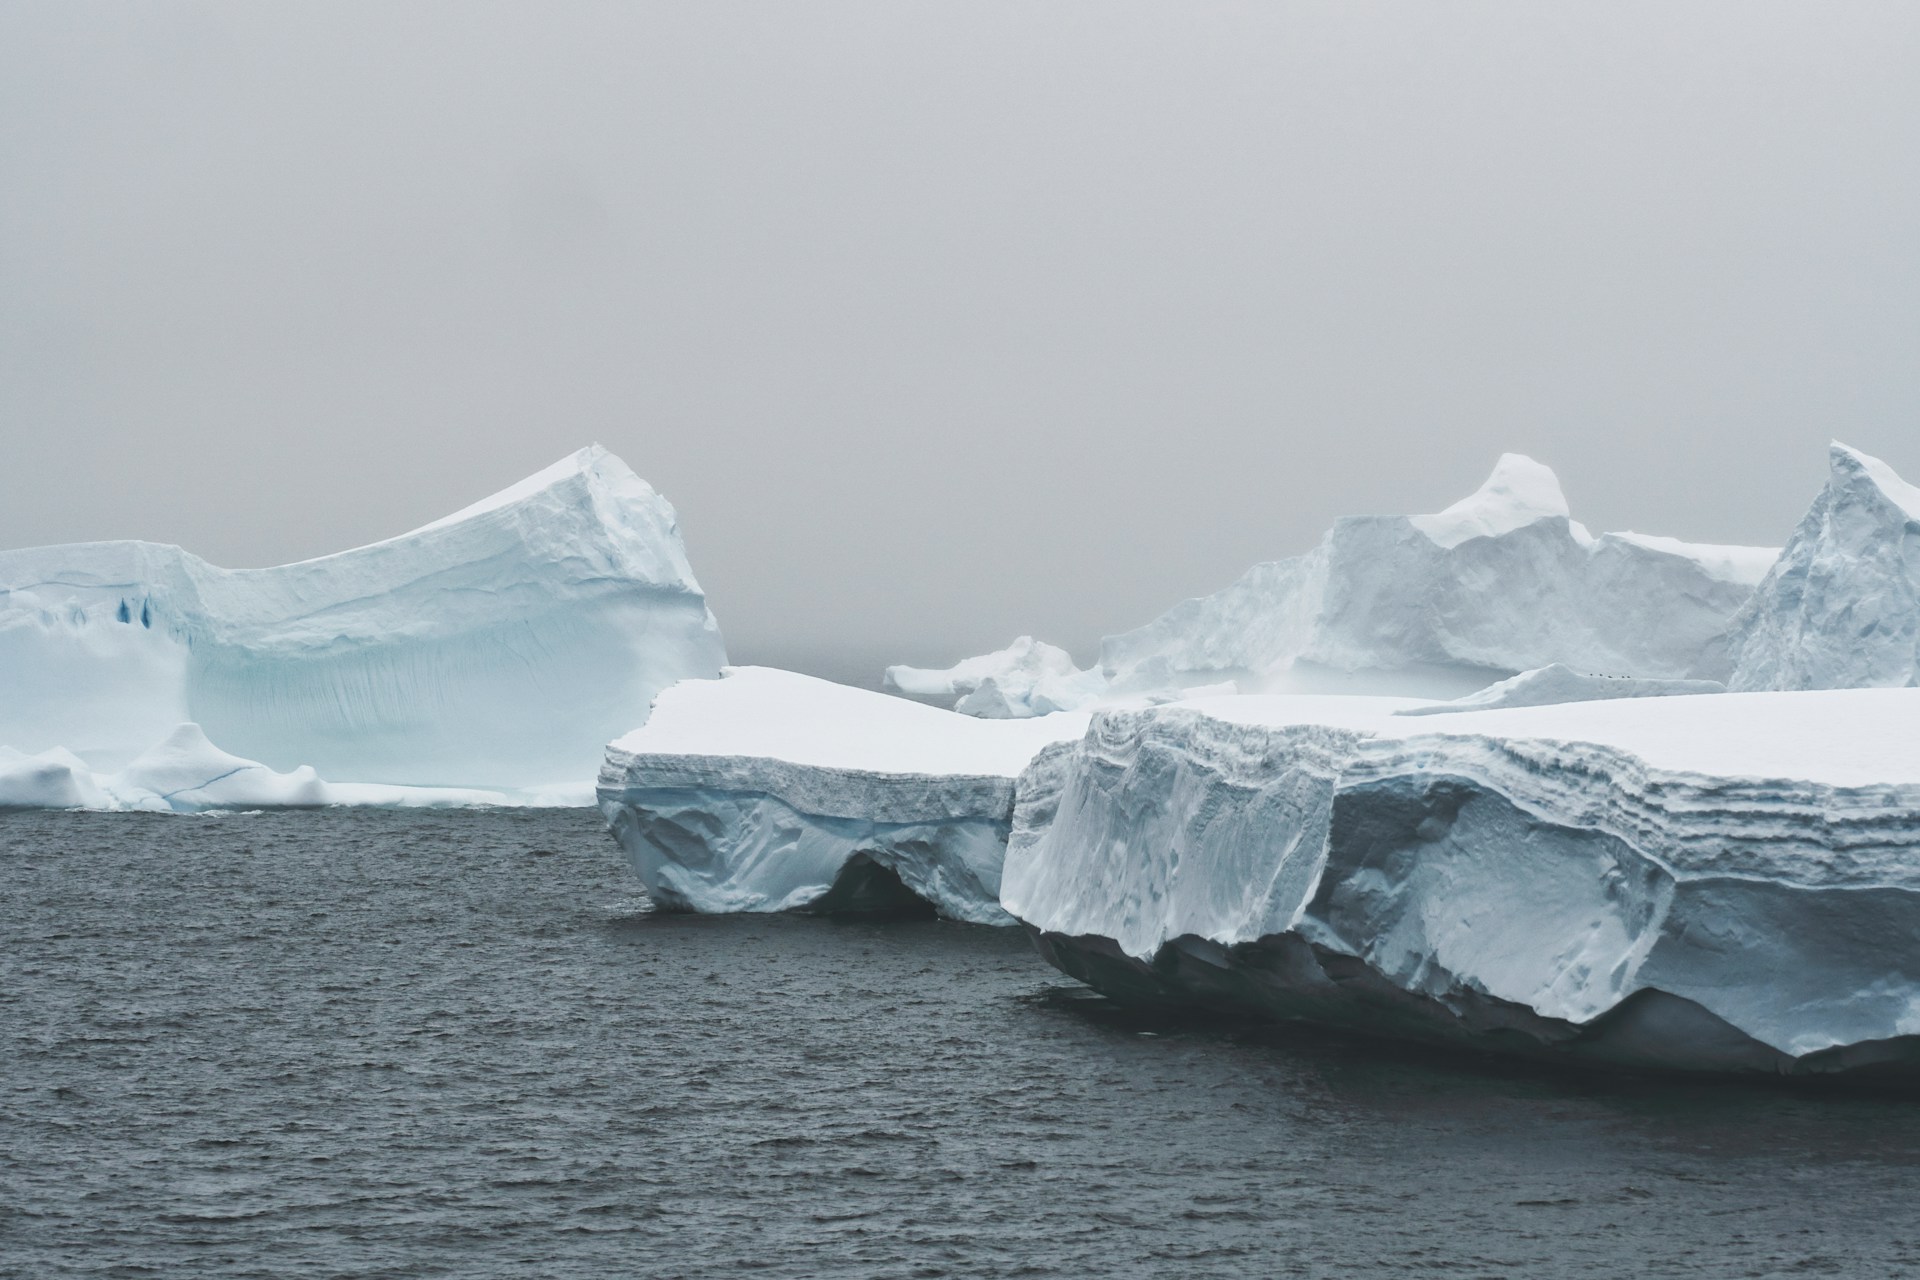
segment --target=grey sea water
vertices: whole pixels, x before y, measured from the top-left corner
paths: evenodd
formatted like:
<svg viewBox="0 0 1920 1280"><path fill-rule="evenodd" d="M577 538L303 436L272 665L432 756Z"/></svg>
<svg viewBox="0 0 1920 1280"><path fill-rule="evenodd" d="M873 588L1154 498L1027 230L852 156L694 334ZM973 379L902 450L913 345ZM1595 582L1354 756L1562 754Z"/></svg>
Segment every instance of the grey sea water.
<svg viewBox="0 0 1920 1280"><path fill-rule="evenodd" d="M590 812L334 812L194 818L55 814L0 816L0 1273L8 1277L733 1276L1894 1276L1920 1272L1920 1100L1564 1075L1347 1040L1136 1016L1089 997L1039 963L1020 934L958 925L655 915Z"/></svg>

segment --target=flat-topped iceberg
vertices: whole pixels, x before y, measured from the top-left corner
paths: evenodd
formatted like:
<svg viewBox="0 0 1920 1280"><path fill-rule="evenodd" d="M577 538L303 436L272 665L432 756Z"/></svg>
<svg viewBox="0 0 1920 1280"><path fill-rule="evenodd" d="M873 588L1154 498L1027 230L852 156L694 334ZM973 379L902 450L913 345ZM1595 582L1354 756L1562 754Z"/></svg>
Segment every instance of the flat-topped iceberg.
<svg viewBox="0 0 1920 1280"><path fill-rule="evenodd" d="M1742 690L1900 687L1920 684L1920 489L1904 481L1885 463L1835 441L1830 448L1829 479L1775 565L1731 625L1723 664L1705 664L1711 675L1725 674L1731 687Z"/></svg>
<svg viewBox="0 0 1920 1280"><path fill-rule="evenodd" d="M1920 707L1920 689L1622 699L1407 719L1395 698L1242 697L1096 714L1084 740L1044 750L1023 775L1002 885L1002 905L1034 930L1046 955L1063 970L1117 996L1201 1005L1528 1054L1672 1068L1782 1072L1920 1068Z"/></svg>
<svg viewBox="0 0 1920 1280"><path fill-rule="evenodd" d="M1020 720L985 720L777 669L730 667L719 681L687 681L661 693L644 725L609 745L597 792L610 828L654 900L667 908L708 912L892 910L922 902L954 920L1009 924L999 905L1000 871L1013 810L1015 778L1041 747L1082 734L1088 717L1070 714Z"/></svg>
<svg viewBox="0 0 1920 1280"><path fill-rule="evenodd" d="M1242 692L1344 692L1454 698L1520 672L1557 663L1593 674L1654 679L1687 678L1775 560L1775 549L1702 545L1630 533L1592 535L1572 518L1553 472L1531 459L1507 453L1479 491L1437 515L1352 517L1339 520L1316 548L1303 556L1258 565L1222 592L1184 602L1146 626L1104 641L1101 665L1116 691L1140 692L1234 681Z"/></svg>
<svg viewBox="0 0 1920 1280"><path fill-rule="evenodd" d="M224 753L283 772L308 767L324 777L356 782L530 790L591 780L607 740L643 719L653 694L679 678L715 675L725 660L719 632L688 564L670 504L616 458L595 446L453 515L384 542L277 568L228 571L175 547L139 542L107 542L0 552L0 743L22 758L64 749L101 777L112 775L190 722Z"/></svg>

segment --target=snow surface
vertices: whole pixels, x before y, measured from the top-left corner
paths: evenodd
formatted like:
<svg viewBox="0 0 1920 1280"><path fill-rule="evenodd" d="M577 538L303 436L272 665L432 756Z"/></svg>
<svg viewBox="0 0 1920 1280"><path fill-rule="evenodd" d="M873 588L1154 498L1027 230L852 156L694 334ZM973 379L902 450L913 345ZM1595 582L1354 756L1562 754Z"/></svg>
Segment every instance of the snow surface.
<svg viewBox="0 0 1920 1280"><path fill-rule="evenodd" d="M656 901L668 907L709 912L800 910L821 903L854 866L870 863L896 875L907 888L951 918L987 923L1008 923L998 904L999 873L1013 804L1014 779L1040 748L1084 733L1088 716L1068 713L1021 721L980 719L785 671L741 666L727 669L719 681L686 681L661 693L646 724L609 745L599 784L600 805L617 840Z"/></svg>
<svg viewBox="0 0 1920 1280"><path fill-rule="evenodd" d="M1003 906L1040 933L1043 951L1069 972L1117 993L1193 1001L1404 1035L1671 1067L1797 1071L1919 1061L1920 981L1920 689L1638 698L1473 712L1409 721L1394 700L1246 697L1098 714L1083 741L1043 751L1023 776L1003 879Z"/></svg>
<svg viewBox="0 0 1920 1280"><path fill-rule="evenodd" d="M1687 678L1778 554L1768 549L1694 545L1637 534L1590 535L1572 519L1550 470L1518 455L1505 455L1478 493L1435 516L1340 519L1314 550L1295 558L1253 566L1237 583L1213 595L1183 602L1147 626L1104 641L1101 667L1118 693L1137 693L1232 681L1244 692L1349 692L1452 698L1523 671L1558 663L1596 674L1656 679Z"/></svg>
<svg viewBox="0 0 1920 1280"><path fill-rule="evenodd" d="M1549 467L1523 455L1507 453L1500 456L1492 473L1477 491L1435 515L1409 517L1410 524L1442 547L1451 548L1472 538L1501 536L1543 519L1570 519L1569 508L1556 476Z"/></svg>
<svg viewBox="0 0 1920 1280"><path fill-rule="evenodd" d="M950 706L961 713L986 718L1018 718L1089 709L1106 695L1106 679L1097 669L1080 670L1066 650L1023 636L1004 649L962 660L950 668L932 669L898 665L887 667L882 686L889 691Z"/></svg>
<svg viewBox="0 0 1920 1280"><path fill-rule="evenodd" d="M1395 714L1406 716L1444 714L1509 707L1548 705L1612 699L1702 694L1725 692L1723 683L1703 680L1658 680L1589 675L1558 664L1521 673L1462 698L1402 709Z"/></svg>
<svg viewBox="0 0 1920 1280"><path fill-rule="evenodd" d="M605 740L643 719L653 694L678 678L714 675L725 661L719 633L685 556L671 507L617 458L595 446L444 520L381 543L277 568L226 571L175 547L140 542L107 542L0 552L0 744L29 755L63 747L100 775L115 773L182 723L195 723L224 750L282 771L305 767L351 782L515 791L571 786L577 795L595 774Z"/></svg>
<svg viewBox="0 0 1920 1280"><path fill-rule="evenodd" d="M1920 684L1920 490L1902 480L1887 464L1835 441L1830 448L1829 478L1771 571L1730 625L1723 661L1702 663L1702 673L1725 676L1731 688L1743 690L1910 686Z"/></svg>

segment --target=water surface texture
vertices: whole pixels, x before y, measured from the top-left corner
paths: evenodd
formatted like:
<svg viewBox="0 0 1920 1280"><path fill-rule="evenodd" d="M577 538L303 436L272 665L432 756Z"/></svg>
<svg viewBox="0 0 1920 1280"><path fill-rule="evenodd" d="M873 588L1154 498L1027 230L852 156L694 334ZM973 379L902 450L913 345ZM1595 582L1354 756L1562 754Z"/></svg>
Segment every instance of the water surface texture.
<svg viewBox="0 0 1920 1280"><path fill-rule="evenodd" d="M1021 934L963 925L655 915L591 812L328 812L196 818L61 814L0 815L0 1276L57 1276L1407 1276L1890 1276L1920 1272L1920 1099L1567 1075L1369 1043L1135 1016L1084 994L1038 961Z"/></svg>

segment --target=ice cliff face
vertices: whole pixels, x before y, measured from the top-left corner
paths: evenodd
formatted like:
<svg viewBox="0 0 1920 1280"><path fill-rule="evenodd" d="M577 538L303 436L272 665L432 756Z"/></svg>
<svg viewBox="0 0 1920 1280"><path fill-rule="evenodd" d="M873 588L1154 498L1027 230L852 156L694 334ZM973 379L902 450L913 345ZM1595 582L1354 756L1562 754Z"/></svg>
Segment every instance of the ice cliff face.
<svg viewBox="0 0 1920 1280"><path fill-rule="evenodd" d="M1045 750L1024 774L1003 881L1003 905L1037 932L1045 954L1064 970L1121 997L1192 1003L1531 1054L1665 1067L1783 1072L1920 1067L1920 742L1920 690L1646 698L1399 720L1392 700L1252 697L1097 715L1084 741Z"/></svg>
<svg viewBox="0 0 1920 1280"><path fill-rule="evenodd" d="M30 755L67 748L96 770L116 770L190 721L227 752L283 770L309 765L328 777L363 782L529 787L592 778L606 740L644 719L651 696L676 679L715 675L725 659L720 636L684 553L671 506L618 459L594 446L464 511L385 542L278 568L226 571L175 547L137 542L85 544L0 552L0 743Z"/></svg>
<svg viewBox="0 0 1920 1280"><path fill-rule="evenodd" d="M1830 448L1830 479L1794 533L1778 561L1730 626L1725 661L1729 686L1740 691L1920 685L1920 489L1904 482L1887 464L1836 442Z"/></svg>
<svg viewBox="0 0 1920 1280"><path fill-rule="evenodd" d="M1010 923L999 905L1000 872L1014 801L1014 778L1041 746L1084 731L1086 716L1061 715L1038 720L982 720L797 674L761 668L730 668L720 681L689 681L662 693L645 725L608 746L597 793L610 828L655 902L671 909L702 911L886 911L926 904L949 918L980 923Z"/></svg>
<svg viewBox="0 0 1920 1280"><path fill-rule="evenodd" d="M1106 681L1098 670L1079 670L1066 650L1023 636L1005 649L966 659L946 669L928 669L897 665L886 668L882 687L888 691L950 707L964 714L993 719L1020 718L1087 709L1105 694Z"/></svg>
<svg viewBox="0 0 1920 1280"><path fill-rule="evenodd" d="M1593 536L1572 519L1553 473L1530 459L1508 453L1478 492L1435 516L1343 518L1308 555L1258 565L1221 593L1183 602L1149 625L1104 641L1101 666L1117 691L1128 692L1236 681L1243 691L1396 693L1441 698L1458 696L1515 673L1558 663L1593 674L1662 679L1687 677L1777 555L1772 549L1705 546L1628 533Z"/></svg>

